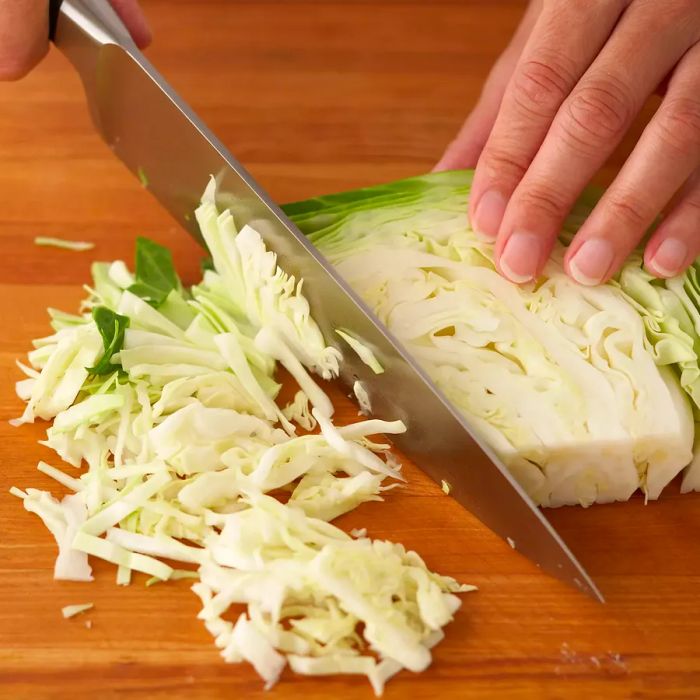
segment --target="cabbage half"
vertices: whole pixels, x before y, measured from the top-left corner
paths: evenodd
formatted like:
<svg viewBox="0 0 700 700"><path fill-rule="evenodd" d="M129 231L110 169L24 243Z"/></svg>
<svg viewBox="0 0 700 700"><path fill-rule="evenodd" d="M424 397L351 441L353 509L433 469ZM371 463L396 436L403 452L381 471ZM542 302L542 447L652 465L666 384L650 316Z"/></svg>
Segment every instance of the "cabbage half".
<svg viewBox="0 0 700 700"><path fill-rule="evenodd" d="M668 281L655 280L641 268L641 255L632 258L616 281L596 288L579 287L562 272L564 248L595 202L596 194L588 193L576 206L540 279L521 288L504 280L494 269L492 245L474 235L466 215L472 175L468 170L427 175L390 184L286 205L286 212L322 251L390 329L415 356L446 395L501 457L536 503L549 506L627 500L639 488L652 500L693 458L694 417L700 402L700 289L697 264L682 276ZM700 487L700 468L691 467L685 475L684 490Z"/></svg>
<svg viewBox="0 0 700 700"><path fill-rule="evenodd" d="M16 393L28 404L19 423L52 419L44 443L68 464L69 473L42 461L37 467L70 493L59 500L46 491L11 489L28 510L41 518L58 543L55 579L92 581L91 556L116 564L116 584L128 586L133 571L148 574L147 584L184 578L199 579L192 588L202 601L200 616L227 662L250 662L270 688L287 665L302 675L365 674L379 695L388 679L403 668L421 672L431 663L431 650L461 602L454 594L472 589L430 571L417 554L391 542L370 539L364 530L350 535L329 521L363 503L382 500L385 492L403 481L398 463L370 435L404 432L401 421L363 420L348 426L333 423L333 405L313 375L327 380L338 374L341 354L324 340L298 282L281 270L256 231L248 226L237 231L230 213L216 210L213 181L195 214L213 259L201 282L188 290L181 285L168 250L144 238L138 241L134 274L120 261L93 265L93 284L78 316L50 310L54 334L36 340ZM288 405L280 403L276 370L281 364L300 387ZM229 621L235 604L236 623Z"/></svg>

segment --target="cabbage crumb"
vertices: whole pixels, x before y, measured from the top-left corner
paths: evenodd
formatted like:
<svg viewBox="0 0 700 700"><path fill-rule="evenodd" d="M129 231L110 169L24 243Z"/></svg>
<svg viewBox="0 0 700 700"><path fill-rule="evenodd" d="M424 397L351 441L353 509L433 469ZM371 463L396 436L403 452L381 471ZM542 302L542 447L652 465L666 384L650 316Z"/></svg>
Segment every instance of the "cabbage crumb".
<svg viewBox="0 0 700 700"><path fill-rule="evenodd" d="M87 603L83 604L77 604L65 606L61 610L63 618L67 619L74 617L91 609L94 607L94 603Z"/></svg>
<svg viewBox="0 0 700 700"><path fill-rule="evenodd" d="M90 250L94 248L95 244L89 241L77 241L54 237L39 236L34 239L35 245L42 247L53 247L78 252Z"/></svg>

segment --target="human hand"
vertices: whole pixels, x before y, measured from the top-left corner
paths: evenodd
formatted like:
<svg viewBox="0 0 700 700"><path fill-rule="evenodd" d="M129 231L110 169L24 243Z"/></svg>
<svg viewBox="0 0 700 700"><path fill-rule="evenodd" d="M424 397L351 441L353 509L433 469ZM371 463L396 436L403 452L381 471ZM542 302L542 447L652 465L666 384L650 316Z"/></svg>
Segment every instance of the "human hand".
<svg viewBox="0 0 700 700"><path fill-rule="evenodd" d="M566 215L589 180L616 147L649 96L663 84L666 88L663 101L614 181L570 245L565 257L566 272L580 283L590 285L608 280L620 267L664 207L678 193L676 201L646 245L644 259L649 273L666 278L678 274L700 254L700 1L691 0L533 0L513 40L490 73L479 102L435 170L476 166L470 202L470 216L474 229L495 240L496 265L504 276L520 284L536 277L545 265Z"/></svg>
<svg viewBox="0 0 700 700"><path fill-rule="evenodd" d="M48 37L49 33L48 21L49 17L48 0L0 0L0 80L16 80L25 76L47 53L49 45ZM141 49L151 42L151 32L137 0L110 0L111 4L131 33L134 40Z"/></svg>

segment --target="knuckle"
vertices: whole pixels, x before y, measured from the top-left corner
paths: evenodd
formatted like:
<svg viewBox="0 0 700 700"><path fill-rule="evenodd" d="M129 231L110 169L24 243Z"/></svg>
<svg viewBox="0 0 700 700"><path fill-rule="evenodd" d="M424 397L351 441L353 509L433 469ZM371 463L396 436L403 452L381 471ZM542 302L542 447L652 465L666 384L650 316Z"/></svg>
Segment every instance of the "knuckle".
<svg viewBox="0 0 700 700"><path fill-rule="evenodd" d="M649 216L646 207L641 199L630 192L620 192L618 193L612 193L604 206L607 210L612 220L620 222L629 227L642 230L646 228Z"/></svg>
<svg viewBox="0 0 700 700"><path fill-rule="evenodd" d="M700 191L695 198L689 198L686 203L688 207L693 214L696 219L700 224ZM694 230L694 232L697 228L697 224Z"/></svg>
<svg viewBox="0 0 700 700"><path fill-rule="evenodd" d="M634 115L634 103L625 86L617 80L606 79L584 84L573 93L564 112L561 126L565 134L574 143L588 149L592 148L596 149L608 142L620 139Z"/></svg>
<svg viewBox="0 0 700 700"><path fill-rule="evenodd" d="M688 207L696 218L699 226L700 224L700 175L695 184L686 195L682 204ZM699 234L697 238L700 238Z"/></svg>
<svg viewBox="0 0 700 700"><path fill-rule="evenodd" d="M664 0L664 12L659 12L659 0L636 0L635 5L637 23L644 23L648 26L652 26L657 30L672 28L684 28L693 17L697 17L698 5L697 0Z"/></svg>
<svg viewBox="0 0 700 700"><path fill-rule="evenodd" d="M571 5L582 11L590 11L592 7L595 11L599 11L606 7L613 6L621 10L625 7L630 4L630 0L568 0L564 5Z"/></svg>
<svg viewBox="0 0 700 700"><path fill-rule="evenodd" d="M529 166L529 162L517 154L516 149L508 149L499 145L493 144L491 145L487 144L480 159L479 166L487 175L490 180L494 182L499 182L516 183L520 181L527 170Z"/></svg>
<svg viewBox="0 0 700 700"><path fill-rule="evenodd" d="M518 197L521 206L525 209L542 213L548 217L554 219L562 217L566 214L567 208L567 204L564 200L561 192L555 187L546 183L538 182L530 185L522 190Z"/></svg>
<svg viewBox="0 0 700 700"><path fill-rule="evenodd" d="M630 3L632 0L544 0L544 6L551 14L559 16L560 18L574 22L584 20L590 22L592 18L600 16L600 13L616 8L620 14Z"/></svg>
<svg viewBox="0 0 700 700"><path fill-rule="evenodd" d="M690 20L693 16L697 17L698 11L698 5L697 0L666 0L665 11L660 18L667 20L671 26L678 26L680 22Z"/></svg>
<svg viewBox="0 0 700 700"><path fill-rule="evenodd" d="M693 97L667 99L663 104L657 116L657 132L664 146L680 153L695 152L700 152L700 99Z"/></svg>
<svg viewBox="0 0 700 700"><path fill-rule="evenodd" d="M516 71L511 88L511 95L518 108L527 114L532 113L539 116L547 116L555 112L566 97L572 84L570 73L550 57L542 57L538 59L528 60Z"/></svg>

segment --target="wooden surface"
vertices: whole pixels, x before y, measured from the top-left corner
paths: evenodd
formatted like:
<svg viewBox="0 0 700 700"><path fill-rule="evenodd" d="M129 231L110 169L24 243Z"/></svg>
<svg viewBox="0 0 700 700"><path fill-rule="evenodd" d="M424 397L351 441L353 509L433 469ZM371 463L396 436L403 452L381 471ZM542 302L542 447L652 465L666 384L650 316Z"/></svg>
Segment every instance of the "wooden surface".
<svg viewBox="0 0 700 700"><path fill-rule="evenodd" d="M199 252L102 145L89 126L77 77L55 53L27 80L0 88L0 466L0 698L114 698L163 699L263 698L261 683L248 666L225 666L197 619L197 602L184 581L145 589L142 577L127 589L115 587L113 567L97 565L95 584L52 582L55 548L49 533L7 493L10 485L51 487L50 479L35 471L36 460L54 456L36 444L46 426L9 427L6 421L21 411L12 386L18 375L12 361L48 329L45 306L75 309L92 258L130 258L135 235L144 233L171 245L186 279L195 279ZM158 39L149 55L213 128L280 202L418 173L428 170L474 101L491 62L505 44L522 8L521 3L490 0L300 2L153 0L145 3ZM542 574L479 524L409 464L409 488L391 493L385 504L367 504L341 522L349 527L367 525L372 536L395 539L422 553L430 566L481 588L467 597L427 673L417 676L404 672L387 687L386 698L700 698L700 549L700 499L669 489L661 502L645 506L640 498L626 504L549 511L548 515L604 591L609 603L600 606ZM307 680L287 673L268 698L370 698L370 687L360 679ZM94 255L35 248L34 235L56 235L97 241ZM63 604L95 602L90 614L64 622L59 613Z"/></svg>

